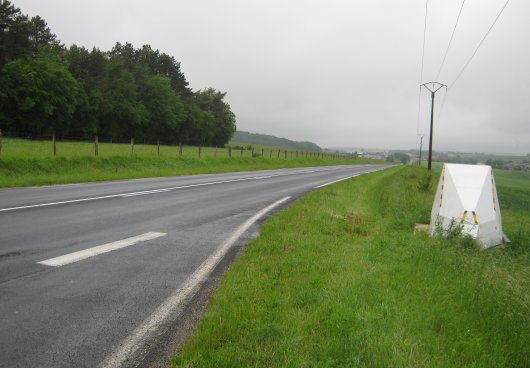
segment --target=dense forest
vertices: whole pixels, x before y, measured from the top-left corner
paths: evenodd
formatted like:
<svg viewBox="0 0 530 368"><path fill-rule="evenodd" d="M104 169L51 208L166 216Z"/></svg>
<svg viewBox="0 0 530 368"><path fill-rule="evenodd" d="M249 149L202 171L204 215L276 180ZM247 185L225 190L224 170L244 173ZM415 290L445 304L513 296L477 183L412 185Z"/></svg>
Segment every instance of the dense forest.
<svg viewBox="0 0 530 368"><path fill-rule="evenodd" d="M132 138L146 142L178 143L200 145L221 146L229 141L236 129L235 116L224 99L225 94L212 88L195 91L191 90L178 62L171 56L153 49L148 45L137 48L128 43L118 43L109 51L102 51L96 48L90 50L74 45L67 48L58 40L41 17L27 17L9 1L0 0L0 129L19 135L38 136L54 134L64 137L87 138L97 135L103 139L124 140Z"/></svg>
<svg viewBox="0 0 530 368"><path fill-rule="evenodd" d="M261 134L251 133L243 131L237 131L233 136L232 140L235 142L269 146L282 147L295 150L316 151L321 151L321 148L313 142L305 142L293 141L285 138L281 138L274 136Z"/></svg>

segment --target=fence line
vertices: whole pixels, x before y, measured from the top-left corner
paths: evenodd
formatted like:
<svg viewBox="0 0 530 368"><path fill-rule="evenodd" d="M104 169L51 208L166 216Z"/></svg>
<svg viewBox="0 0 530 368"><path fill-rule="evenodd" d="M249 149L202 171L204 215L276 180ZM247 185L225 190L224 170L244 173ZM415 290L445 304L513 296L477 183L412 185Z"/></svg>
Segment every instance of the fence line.
<svg viewBox="0 0 530 368"><path fill-rule="evenodd" d="M90 145L93 144L93 155L97 157L101 154L108 155L122 155L127 154L132 155L161 155L161 153L168 155L168 149L178 147L177 155L182 156L203 158L204 157L232 157L232 149L240 149L239 157L265 158L268 150L268 158L273 160L273 152L277 158L290 159L308 158L313 159L326 159L352 158L352 156L343 154L271 148L267 149L261 147L261 152L251 145L244 147L228 144L223 147L183 146L181 142L177 145L166 144L162 145L158 138L155 144L136 142L133 136L129 141L122 140L104 139L95 134L91 140L86 138L61 136L54 133L50 135L35 135L5 132L0 129L0 155L4 156L9 155L12 147L8 140L10 138L43 142L47 142L51 140L52 146L49 152L55 157L59 156L84 155L90 155ZM46 149L42 146L39 151L32 147L27 149L34 155L46 155ZM82 144L87 144L87 147L75 146ZM66 146L61 143L69 143L73 146ZM22 151L18 147L15 151ZM125 147L129 146L128 153ZM195 148L195 154L192 153Z"/></svg>

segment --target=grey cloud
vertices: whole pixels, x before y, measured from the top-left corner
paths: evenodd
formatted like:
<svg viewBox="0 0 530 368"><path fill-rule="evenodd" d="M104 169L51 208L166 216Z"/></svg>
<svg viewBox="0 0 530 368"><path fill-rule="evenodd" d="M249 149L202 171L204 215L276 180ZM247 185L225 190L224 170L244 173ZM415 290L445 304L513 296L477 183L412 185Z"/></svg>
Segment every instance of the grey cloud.
<svg viewBox="0 0 530 368"><path fill-rule="evenodd" d="M372 1L253 1L245 0L149 1L102 1L20 0L14 2L26 13L42 15L63 42L109 49L117 41L129 41L137 47L147 43L176 57L194 89L212 87L228 92L227 99L237 116L239 129L311 141L326 146L354 146L392 148L415 148L418 144L418 95L425 1L421 0L409 1L382 0ZM530 28L530 2L511 2L473 61L454 87L450 89L440 120L436 122L435 149L528 153L530 149L529 102ZM447 84L452 82L504 3L504 0L483 0L479 2L467 2L440 80ZM435 78L461 4L460 0L430 1L425 59L424 82ZM421 93L420 130L424 129L429 117L429 95ZM436 101L438 111L443 95L439 94Z"/></svg>

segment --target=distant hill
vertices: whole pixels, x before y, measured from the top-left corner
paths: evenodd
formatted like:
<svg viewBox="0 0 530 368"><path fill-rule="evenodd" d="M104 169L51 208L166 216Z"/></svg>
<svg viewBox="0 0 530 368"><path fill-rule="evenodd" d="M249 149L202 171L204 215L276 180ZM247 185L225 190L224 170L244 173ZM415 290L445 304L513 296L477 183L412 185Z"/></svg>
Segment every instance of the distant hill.
<svg viewBox="0 0 530 368"><path fill-rule="evenodd" d="M243 131L236 131L231 140L231 142L259 145L281 147L290 149L295 150L318 151L322 150L318 145L312 142L303 142L293 141L285 138L281 138L270 135L259 134L255 133L251 133Z"/></svg>

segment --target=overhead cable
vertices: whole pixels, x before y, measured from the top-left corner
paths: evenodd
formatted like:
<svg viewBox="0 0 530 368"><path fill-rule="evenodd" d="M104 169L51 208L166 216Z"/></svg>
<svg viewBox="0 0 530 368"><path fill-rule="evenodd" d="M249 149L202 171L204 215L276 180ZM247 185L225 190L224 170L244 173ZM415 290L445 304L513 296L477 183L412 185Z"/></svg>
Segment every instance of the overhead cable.
<svg viewBox="0 0 530 368"><path fill-rule="evenodd" d="M428 4L429 0L426 0L425 9L424 27L423 38L422 55L421 66L420 81L420 85L423 81L424 59L425 51L426 36L427 24L428 8Z"/></svg>
<svg viewBox="0 0 530 368"><path fill-rule="evenodd" d="M507 0L506 2L495 19L490 27L480 42L471 56L467 61L464 66L455 79L450 85L449 88L452 88L454 85L458 80L466 69L476 54L486 38L500 17L510 0Z"/></svg>
<svg viewBox="0 0 530 368"><path fill-rule="evenodd" d="M435 80L438 80L445 62L451 45L455 34L463 8L466 1L467 0L463 0L456 20L450 39L446 50L441 64L440 66L436 77Z"/></svg>
<svg viewBox="0 0 530 368"><path fill-rule="evenodd" d="M424 27L423 36L423 41L422 52L421 65L420 80L419 84L420 84L418 96L418 105L417 126L417 135L419 132L420 117L421 107L421 85L423 81L424 61L425 50L426 36L427 24L428 8L428 4L429 0L426 0L425 7Z"/></svg>

